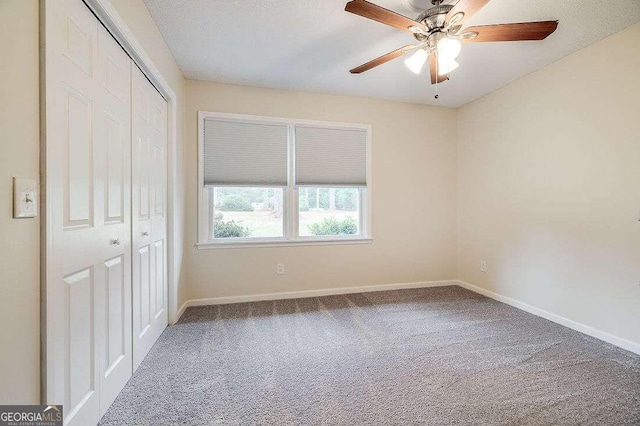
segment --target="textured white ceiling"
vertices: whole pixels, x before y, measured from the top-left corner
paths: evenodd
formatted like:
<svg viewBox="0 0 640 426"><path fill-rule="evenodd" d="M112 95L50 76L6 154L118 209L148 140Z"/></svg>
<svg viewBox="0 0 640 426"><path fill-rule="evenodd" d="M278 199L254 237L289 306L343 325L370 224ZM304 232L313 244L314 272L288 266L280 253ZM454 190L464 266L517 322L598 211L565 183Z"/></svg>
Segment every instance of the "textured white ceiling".
<svg viewBox="0 0 640 426"><path fill-rule="evenodd" d="M348 70L369 60L414 41L412 35L344 11L345 0L144 0L186 78L244 85L373 98L452 107L459 107L499 88L514 80L640 21L640 0L493 0L467 23L473 25L549 20L560 20L558 30L543 42L481 43L464 45L459 59L460 67L452 73L451 80L439 85L440 100L434 100L435 89L429 82L428 71L417 77L405 67L401 58L359 75L351 75ZM376 4L413 18L417 15L415 5L430 4L429 0L373 0Z"/></svg>

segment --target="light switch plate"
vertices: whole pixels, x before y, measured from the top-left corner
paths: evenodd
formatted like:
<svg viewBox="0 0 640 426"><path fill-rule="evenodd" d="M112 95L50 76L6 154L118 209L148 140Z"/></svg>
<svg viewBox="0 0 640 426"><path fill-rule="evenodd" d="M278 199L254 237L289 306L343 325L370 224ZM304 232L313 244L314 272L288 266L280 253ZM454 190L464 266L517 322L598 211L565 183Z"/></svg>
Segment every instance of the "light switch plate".
<svg viewBox="0 0 640 426"><path fill-rule="evenodd" d="M21 178L13 177L13 188L14 199L13 201L14 211L13 218L32 218L37 216L38 206L37 183L35 179Z"/></svg>

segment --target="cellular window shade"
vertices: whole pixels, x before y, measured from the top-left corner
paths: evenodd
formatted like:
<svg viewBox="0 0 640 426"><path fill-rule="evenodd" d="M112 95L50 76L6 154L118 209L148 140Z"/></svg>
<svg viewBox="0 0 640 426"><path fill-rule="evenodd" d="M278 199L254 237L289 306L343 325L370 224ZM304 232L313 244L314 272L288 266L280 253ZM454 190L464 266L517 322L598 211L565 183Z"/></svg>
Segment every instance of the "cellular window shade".
<svg viewBox="0 0 640 426"><path fill-rule="evenodd" d="M295 186L337 186L366 187L367 163L367 131L363 129L345 129L304 126L295 126Z"/></svg>
<svg viewBox="0 0 640 426"><path fill-rule="evenodd" d="M259 186L284 187L288 185L287 170L288 124L249 122L207 118L204 122L204 145L203 154L204 186Z"/></svg>

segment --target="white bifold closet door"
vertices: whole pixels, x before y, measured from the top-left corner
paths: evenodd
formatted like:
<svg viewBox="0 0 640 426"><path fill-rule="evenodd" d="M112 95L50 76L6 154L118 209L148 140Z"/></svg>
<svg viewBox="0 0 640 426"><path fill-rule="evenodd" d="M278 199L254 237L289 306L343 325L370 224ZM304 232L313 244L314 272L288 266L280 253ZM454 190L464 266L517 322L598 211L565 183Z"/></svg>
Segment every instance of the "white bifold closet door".
<svg viewBox="0 0 640 426"><path fill-rule="evenodd" d="M133 295L133 363L135 371L168 324L167 279L167 243L166 238L167 176L167 103L136 66L132 66L132 94L133 98L132 135L132 184L133 195L132 199Z"/></svg>
<svg viewBox="0 0 640 426"><path fill-rule="evenodd" d="M45 230L44 259L46 299L43 312L46 326L44 404L63 404L65 421L68 425L96 425L167 325L167 244L166 239L167 187L167 104L127 55L81 0L44 0L44 114Z"/></svg>
<svg viewBox="0 0 640 426"><path fill-rule="evenodd" d="M60 0L45 3L46 23L46 167L46 352L46 404L64 404L65 425L95 425L132 375L131 267L131 60L80 0Z"/></svg>

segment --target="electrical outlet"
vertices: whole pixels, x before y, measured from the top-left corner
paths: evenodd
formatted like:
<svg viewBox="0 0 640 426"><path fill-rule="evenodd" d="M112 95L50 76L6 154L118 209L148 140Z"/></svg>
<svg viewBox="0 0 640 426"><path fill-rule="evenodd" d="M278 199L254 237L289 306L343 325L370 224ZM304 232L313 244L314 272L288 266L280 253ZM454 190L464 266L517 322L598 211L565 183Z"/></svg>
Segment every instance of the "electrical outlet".
<svg viewBox="0 0 640 426"><path fill-rule="evenodd" d="M277 266L276 273L279 275L284 275L285 273L285 267L284 263L278 263Z"/></svg>
<svg viewBox="0 0 640 426"><path fill-rule="evenodd" d="M485 261L481 261L480 264L480 271L484 273L488 272L487 271L487 262Z"/></svg>

